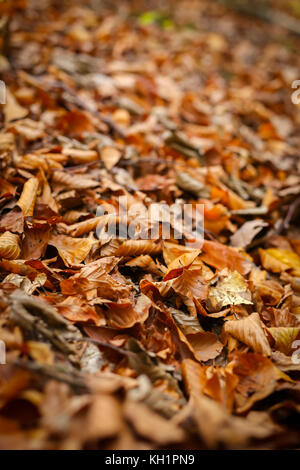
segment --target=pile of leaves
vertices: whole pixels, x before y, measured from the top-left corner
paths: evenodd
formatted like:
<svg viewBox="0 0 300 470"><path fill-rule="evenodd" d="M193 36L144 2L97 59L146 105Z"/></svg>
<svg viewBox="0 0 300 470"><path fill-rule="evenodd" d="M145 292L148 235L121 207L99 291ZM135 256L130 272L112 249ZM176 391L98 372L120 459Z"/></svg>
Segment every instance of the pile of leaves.
<svg viewBox="0 0 300 470"><path fill-rule="evenodd" d="M32 2L17 2L10 24L9 56L0 55L0 72L7 86L6 104L1 106L0 163L0 338L6 349L6 364L0 365L0 448L23 449L296 448L300 445L299 417L300 409L300 246L299 213L300 165L300 108L291 102L291 83L300 76L299 42L279 28L239 16L214 3L203 1L170 2L168 11L144 10L138 2L106 6L105 2ZM132 238L109 236L108 226L121 218L120 196L128 198L128 223L136 221L136 205L147 213L153 204L189 204L192 220L199 204L204 207L204 240L191 243L189 232L178 238L174 224L165 238L163 212L158 219L159 230L153 238L139 236L149 234L150 226L136 224Z"/></svg>

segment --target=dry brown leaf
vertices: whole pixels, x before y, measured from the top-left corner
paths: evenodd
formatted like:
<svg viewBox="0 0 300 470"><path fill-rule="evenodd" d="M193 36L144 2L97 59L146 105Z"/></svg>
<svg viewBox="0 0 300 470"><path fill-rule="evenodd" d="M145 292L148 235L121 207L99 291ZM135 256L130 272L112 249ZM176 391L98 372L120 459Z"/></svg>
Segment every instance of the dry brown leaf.
<svg viewBox="0 0 300 470"><path fill-rule="evenodd" d="M220 270L227 268L231 271L237 271L243 275L247 274L251 268L251 264L247 258L241 254L235 249L224 245L220 243L204 240L201 257L202 260L209 265L214 267Z"/></svg>
<svg viewBox="0 0 300 470"><path fill-rule="evenodd" d="M265 227L269 225L261 219L256 219L252 221L249 221L244 224L230 237L231 245L234 247L239 247L244 248L248 246L259 232Z"/></svg>
<svg viewBox="0 0 300 470"><path fill-rule="evenodd" d="M224 346L218 339L214 333L209 332L200 332L193 334L187 334L186 339L188 343L188 347L190 347L194 355L197 360L205 362L209 360L215 359L221 352Z"/></svg>
<svg viewBox="0 0 300 470"><path fill-rule="evenodd" d="M39 139L45 136L45 128L44 124L40 121L35 121L31 119L27 118L13 122L9 126L12 131L17 134L23 137L28 141L34 141Z"/></svg>
<svg viewBox="0 0 300 470"><path fill-rule="evenodd" d="M58 171L54 171L52 178L53 182L59 184L64 187L73 189L73 188L81 190L85 189L94 188L100 185L99 183L87 177L81 175L68 173L69 172Z"/></svg>
<svg viewBox="0 0 300 470"><path fill-rule="evenodd" d="M296 253L292 251L283 249L270 248L266 250L259 249L259 252L261 257L261 261L264 268L276 273L288 270L291 270L291 274L294 276L300 276L300 256Z"/></svg>
<svg viewBox="0 0 300 470"><path fill-rule="evenodd" d="M228 276L219 281L216 287L210 288L209 292L208 299L213 310L216 311L220 310L223 307L230 305L239 305L243 304L250 305L252 304L251 297L251 293L248 287L247 283L241 275L236 271L232 272L229 272Z"/></svg>
<svg viewBox="0 0 300 470"><path fill-rule="evenodd" d="M253 404L263 399L271 394L276 389L278 381L284 379L282 380L292 381L289 377L280 371L271 361L271 360L259 354L249 353L239 353L237 352L233 354L232 361L228 364L228 368L232 370L239 380L236 386L235 397L238 412L242 413L251 408Z"/></svg>
<svg viewBox="0 0 300 470"><path fill-rule="evenodd" d="M106 314L107 320L110 327L122 329L131 327L137 323L144 323L144 322L148 316L151 305L150 299L146 295L141 294L138 299L135 305L129 302L119 303L112 302L107 304L108 310Z"/></svg>
<svg viewBox="0 0 300 470"><path fill-rule="evenodd" d="M183 254L173 260L168 267L164 277L164 281L166 281L173 278L178 276L183 272L184 268L188 268L196 259L200 252L200 250L193 250L191 251Z"/></svg>
<svg viewBox="0 0 300 470"><path fill-rule="evenodd" d="M20 252L19 239L18 235L12 233L8 231L7 231L1 235L0 236L0 258L12 259L13 260L19 258Z"/></svg>
<svg viewBox="0 0 300 470"><path fill-rule="evenodd" d="M253 312L252 314L245 318L240 320L232 320L228 321L224 324L223 329L224 333L231 335L240 341L246 344L250 347L256 352L269 356L271 355L271 348L269 344L265 333L264 326L257 312Z"/></svg>
<svg viewBox="0 0 300 470"><path fill-rule="evenodd" d="M185 379L185 386L190 397L188 405L175 417L174 422L183 424L192 421L196 426L200 437L204 440L205 444L208 448L216 449L220 446L224 445L232 449L239 448L244 448L252 438L262 438L270 436L277 431L273 428L265 428L260 425L253 425L246 420L235 416L230 416L225 407L211 399L203 395L201 385L201 380L199 380L199 368L195 369L194 363L189 362L188 364L184 361L183 372Z"/></svg>
<svg viewBox="0 0 300 470"><path fill-rule="evenodd" d="M6 93L6 102L4 106L4 112L6 125L12 121L16 120L21 119L28 115L28 110L21 106L17 101L11 91L7 88Z"/></svg>
<svg viewBox="0 0 300 470"><path fill-rule="evenodd" d="M162 271L161 269L153 260L149 255L139 255L138 257L127 262L126 263L125 265L128 266L135 268L139 268L143 270L145 272L147 272L160 276L162 275Z"/></svg>
<svg viewBox="0 0 300 470"><path fill-rule="evenodd" d="M119 401L114 397L108 394L100 394L95 396L90 407L87 419L85 430L86 435L85 440L107 439L117 435L121 430L123 425L122 420L122 410Z"/></svg>
<svg viewBox="0 0 300 470"><path fill-rule="evenodd" d="M65 148L62 150L62 154L66 156L71 158L72 162L75 164L80 164L93 162L98 160L98 154L95 150L70 148Z"/></svg>
<svg viewBox="0 0 300 470"><path fill-rule="evenodd" d="M59 254L67 266L81 263L87 256L91 249L95 241L89 238L85 238L85 239L69 237L65 235L51 235L49 239L48 244L55 246Z"/></svg>

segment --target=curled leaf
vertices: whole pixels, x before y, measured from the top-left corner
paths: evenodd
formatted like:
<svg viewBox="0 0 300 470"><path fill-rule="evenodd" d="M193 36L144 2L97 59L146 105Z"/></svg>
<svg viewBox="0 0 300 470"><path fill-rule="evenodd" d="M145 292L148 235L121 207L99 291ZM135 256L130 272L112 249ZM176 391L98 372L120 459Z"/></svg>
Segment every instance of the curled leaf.
<svg viewBox="0 0 300 470"><path fill-rule="evenodd" d="M37 178L33 177L28 180L27 181L24 185L19 201L18 200L18 205L22 210L24 217L26 217L33 216L34 208L34 207L36 200L39 184L39 182Z"/></svg>
<svg viewBox="0 0 300 470"><path fill-rule="evenodd" d="M145 254L150 254L154 255L160 253L162 249L161 244L156 243L151 240L125 240L122 244L116 251L114 254L117 256L135 256Z"/></svg>
<svg viewBox="0 0 300 470"><path fill-rule="evenodd" d="M173 278L178 276L182 273L184 269L189 267L197 257L199 255L200 251L201 250L193 250L191 251L183 254L174 259L169 265L164 277L164 281L166 281Z"/></svg>
<svg viewBox="0 0 300 470"><path fill-rule="evenodd" d="M5 102L4 108L5 122L8 123L14 120L21 119L28 115L28 110L27 110L19 104L14 96L8 88L6 91L6 104Z"/></svg>
<svg viewBox="0 0 300 470"><path fill-rule="evenodd" d="M209 192L205 185L185 172L181 171L180 171L176 173L176 182L179 187L185 191L189 192L199 197L207 197L209 196Z"/></svg>
<svg viewBox="0 0 300 470"><path fill-rule="evenodd" d="M100 184L98 182L82 175L72 174L62 171L55 171L52 178L54 183L60 184L65 187L73 189L74 188L81 190L85 189L94 188Z"/></svg>

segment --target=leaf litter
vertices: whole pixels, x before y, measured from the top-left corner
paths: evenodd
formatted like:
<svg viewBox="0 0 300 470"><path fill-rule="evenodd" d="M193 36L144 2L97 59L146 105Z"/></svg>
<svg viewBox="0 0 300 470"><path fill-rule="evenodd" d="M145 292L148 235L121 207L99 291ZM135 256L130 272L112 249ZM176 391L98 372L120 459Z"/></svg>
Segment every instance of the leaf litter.
<svg viewBox="0 0 300 470"><path fill-rule="evenodd" d="M299 106L291 104L290 87L299 70L298 39L277 28L233 13L218 2L197 1L168 2L165 12L136 1L131 6L85 2L62 3L26 1L11 9L12 21L9 57L0 61L0 72L7 86L7 103L0 108L0 342L5 345L5 364L0 365L0 449L190 449L263 449L299 448L300 309L299 152ZM189 205L193 221L197 203L204 207L204 241L190 247L191 233L182 233L174 218L166 238L166 214L161 210L156 219L159 229L149 238L152 226L137 218L139 210L148 215L152 203ZM124 218L119 196L128 198L128 219ZM118 221L120 230L113 238L106 229ZM125 240L121 229L132 229L132 238ZM286 48L284 37L295 46ZM35 19L42 13L43 23Z"/></svg>

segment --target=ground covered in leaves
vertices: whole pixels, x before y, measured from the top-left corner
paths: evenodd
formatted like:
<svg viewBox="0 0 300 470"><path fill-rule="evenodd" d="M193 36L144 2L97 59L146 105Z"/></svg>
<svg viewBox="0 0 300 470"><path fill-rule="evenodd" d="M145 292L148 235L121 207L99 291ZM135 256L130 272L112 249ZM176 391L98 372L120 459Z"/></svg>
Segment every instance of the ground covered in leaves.
<svg viewBox="0 0 300 470"><path fill-rule="evenodd" d="M1 77L7 85L7 103L1 107L0 166L0 339L6 347L6 365L0 365L0 448L25 449L296 448L300 446L299 414L300 410L300 274L299 187L300 123L299 106L291 102L291 83L300 78L299 41L280 28L238 15L213 2L195 1L170 2L165 11L141 7L140 2L118 2L117 8L102 2L67 2L19 1L12 17L9 57L0 56ZM137 206L147 215L152 203L188 205L192 220L201 204L204 208L204 243L186 231L179 238L175 220L166 239L164 212L159 213L156 233L149 238L150 225L137 219ZM134 228L130 239L110 236L108 228L117 221ZM127 197L128 213L124 222L119 197Z"/></svg>

